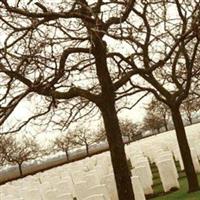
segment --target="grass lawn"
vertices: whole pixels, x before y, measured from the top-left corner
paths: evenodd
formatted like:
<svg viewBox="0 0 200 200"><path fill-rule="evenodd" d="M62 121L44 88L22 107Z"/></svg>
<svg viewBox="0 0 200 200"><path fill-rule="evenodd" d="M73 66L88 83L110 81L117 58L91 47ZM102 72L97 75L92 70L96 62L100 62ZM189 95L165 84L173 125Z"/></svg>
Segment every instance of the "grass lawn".
<svg viewBox="0 0 200 200"><path fill-rule="evenodd" d="M181 171L180 166L178 162L175 162L177 170L179 174L179 180L180 188L179 190L167 193L164 193L158 170L155 164L151 164L151 169L153 176L153 188L154 194L147 197L147 199L152 200L200 200L200 190L199 192L191 193L187 193L187 191L188 189L186 176L184 171ZM132 169L131 163L129 159L128 161L128 164L130 169ZM198 175L199 183L200 185L200 174Z"/></svg>
<svg viewBox="0 0 200 200"><path fill-rule="evenodd" d="M186 178L181 178L179 181L180 185L180 189L178 190L179 191L173 192L164 196L160 196L160 197L153 198L153 200L200 200L200 190L199 192L191 193L187 193L187 182ZM200 176L198 176L199 180L200 183Z"/></svg>

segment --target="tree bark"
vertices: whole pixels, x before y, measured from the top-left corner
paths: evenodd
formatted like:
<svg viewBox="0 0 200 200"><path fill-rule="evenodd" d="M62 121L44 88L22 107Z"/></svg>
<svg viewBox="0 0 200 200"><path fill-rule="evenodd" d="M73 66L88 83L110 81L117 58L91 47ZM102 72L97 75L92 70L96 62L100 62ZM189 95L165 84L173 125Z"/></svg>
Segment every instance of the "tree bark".
<svg viewBox="0 0 200 200"><path fill-rule="evenodd" d="M68 150L65 150L65 154L66 154L67 161L69 161L69 155Z"/></svg>
<svg viewBox="0 0 200 200"><path fill-rule="evenodd" d="M106 107L107 108L102 109L102 113L106 132L107 138L109 145L112 163L117 187L119 200L134 200L134 198L132 186L131 182L129 169L127 163L125 151L120 129L118 120L115 108L111 103L108 103Z"/></svg>
<svg viewBox="0 0 200 200"><path fill-rule="evenodd" d="M129 133L128 135L128 144L132 143L131 142L131 137Z"/></svg>
<svg viewBox="0 0 200 200"><path fill-rule="evenodd" d="M194 192L200 189L199 187L197 175L195 172L191 155L191 153L186 135L186 134L183 122L179 108L174 107L171 111L172 111L172 117L174 125L179 146L181 155L182 157L186 175L187 176L188 186L188 192Z"/></svg>
<svg viewBox="0 0 200 200"><path fill-rule="evenodd" d="M116 110L115 107L115 93L113 85L108 69L106 57L106 45L104 41L98 37L93 34L93 42L94 46L93 49L96 65L98 79L100 83L102 92L100 98L101 100L97 104L101 111L103 117L105 129L110 150L111 157L117 188L119 200L134 200L134 196L130 176L130 174L126 158L123 141Z"/></svg>
<svg viewBox="0 0 200 200"><path fill-rule="evenodd" d="M188 116L188 120L191 126L193 123L192 118L190 114L186 115Z"/></svg>
<svg viewBox="0 0 200 200"><path fill-rule="evenodd" d="M85 144L86 148L86 153L88 157L89 155L89 145L87 144Z"/></svg>
<svg viewBox="0 0 200 200"><path fill-rule="evenodd" d="M22 169L22 165L23 164L19 163L18 164L20 175L21 178L23 175Z"/></svg>
<svg viewBox="0 0 200 200"><path fill-rule="evenodd" d="M164 122L164 126L166 131L168 131L168 127L167 120L164 118L166 117L163 118Z"/></svg>

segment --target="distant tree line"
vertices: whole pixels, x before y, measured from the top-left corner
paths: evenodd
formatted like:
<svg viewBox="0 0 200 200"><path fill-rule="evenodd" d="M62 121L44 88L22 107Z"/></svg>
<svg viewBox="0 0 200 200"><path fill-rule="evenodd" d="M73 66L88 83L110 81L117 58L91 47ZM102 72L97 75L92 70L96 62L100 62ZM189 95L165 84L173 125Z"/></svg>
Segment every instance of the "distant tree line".
<svg viewBox="0 0 200 200"><path fill-rule="evenodd" d="M173 128L171 114L169 107L164 104L156 99L152 98L145 108L146 110L146 114L144 118L142 123L141 130L143 132L147 131L151 131L153 133L159 133L162 131L167 131L171 128ZM198 121L199 117L198 112L200 109L200 102L199 98L194 96L190 96L189 98L184 101L180 108L185 124L189 124L191 125L195 122L193 121Z"/></svg>
<svg viewBox="0 0 200 200"><path fill-rule="evenodd" d="M50 145L45 148L42 148L35 138L28 136L17 137L17 134L12 134L0 135L0 166L9 165L17 165L19 169L20 176L23 176L23 165L29 161L33 161L43 157L43 156L56 154L54 153L59 152L64 152L66 156L67 162L70 161L70 151L74 149L78 149L82 147L85 147L86 156L90 156L90 149L93 144L98 144L106 141L106 136L105 131L102 127L95 131L90 131L92 130L85 127L80 127L73 130L69 130L62 134L60 134L51 141L50 140ZM124 138L128 138L128 143L136 139L137 136L142 135L139 129L139 125L132 122L130 120L124 119L120 123L121 130L123 134Z"/></svg>

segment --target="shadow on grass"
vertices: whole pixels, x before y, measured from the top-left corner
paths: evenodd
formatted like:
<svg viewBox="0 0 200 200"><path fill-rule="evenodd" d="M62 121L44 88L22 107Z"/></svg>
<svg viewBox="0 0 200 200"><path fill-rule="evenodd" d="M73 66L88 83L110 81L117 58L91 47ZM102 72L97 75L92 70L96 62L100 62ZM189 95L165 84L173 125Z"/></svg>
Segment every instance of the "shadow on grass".
<svg viewBox="0 0 200 200"><path fill-rule="evenodd" d="M160 200L200 200L200 191L196 192L190 193L187 192L188 188L187 181L186 177L183 177L179 179L180 187L180 189L176 191L166 193L162 194L157 194L157 196L155 197L150 197L151 199ZM200 173L198 176L199 181L200 183Z"/></svg>

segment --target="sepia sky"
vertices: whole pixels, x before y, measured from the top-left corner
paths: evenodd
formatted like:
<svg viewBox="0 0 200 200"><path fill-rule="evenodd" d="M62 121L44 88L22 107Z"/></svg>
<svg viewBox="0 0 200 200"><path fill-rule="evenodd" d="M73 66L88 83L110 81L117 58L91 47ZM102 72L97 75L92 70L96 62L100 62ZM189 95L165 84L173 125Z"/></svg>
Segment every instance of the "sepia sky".
<svg viewBox="0 0 200 200"><path fill-rule="evenodd" d="M10 121L18 120L22 121L27 119L27 118L31 116L34 111L34 108L38 105L35 105L39 102L35 102L24 98L16 108L10 117ZM126 118L131 120L134 122L141 122L145 114L145 110L144 108L145 104L149 101L149 97L147 97L138 104L131 110L124 110L122 111L118 114L119 118ZM113 42L110 38L106 37L104 38L108 44L108 48L120 49L121 52L125 53L129 51L129 47L126 43L117 42L119 43ZM136 95L134 95L131 99L133 105L136 101L137 101L140 96ZM9 3L14 6L20 0L8 0L8 4ZM58 0L54 1L53 0L49 0L48 3L58 3L62 2L62 0ZM96 122L91 121L87 123L91 124L90 125L90 127L96 127ZM32 4L34 7L35 0L31 1L23 0L20 2L31 2L31 6ZM33 131L34 132L35 130L33 126L27 126L29 127L28 129ZM42 132L44 130L41 130L37 127L36 131ZM4 39L2 35L1 38L0 42L1 44ZM39 0L40 3L45 2L45 0ZM172 8L170 12L174 13ZM93 0L89 1L92 2L92 1Z"/></svg>

